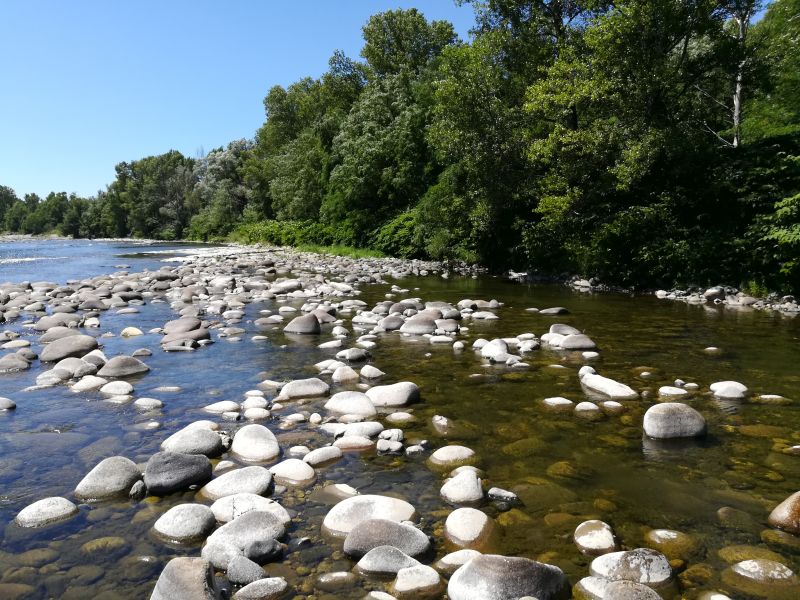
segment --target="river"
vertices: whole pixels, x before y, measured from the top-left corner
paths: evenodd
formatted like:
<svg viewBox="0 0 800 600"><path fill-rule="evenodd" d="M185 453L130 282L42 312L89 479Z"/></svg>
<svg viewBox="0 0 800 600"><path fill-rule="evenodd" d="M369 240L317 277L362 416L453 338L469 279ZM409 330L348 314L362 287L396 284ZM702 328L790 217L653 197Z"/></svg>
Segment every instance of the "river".
<svg viewBox="0 0 800 600"><path fill-rule="evenodd" d="M571 533L587 518L609 522L623 548L644 547L649 529L672 529L689 535L692 548L673 558L677 583L661 592L663 598L697 598L702 591L729 590L719 576L735 557L775 557L796 572L800 569L800 544L779 543L764 534L770 509L800 488L800 457L783 450L800 442L800 320L769 312L667 302L654 297L579 293L563 286L518 284L490 276L412 277L362 287L358 298L371 307L391 295L454 303L466 298L501 301L496 320L469 321L462 352L395 333L380 334L370 362L387 373L386 382L413 381L421 388L422 401L409 409L416 419L403 427L407 440L428 440L435 447L454 442L474 449L486 483L517 492L523 505L507 510L488 501L480 508L495 520L499 533L492 551L532 558L560 566L573 584L589 574L591 559L577 551ZM0 395L15 400L17 409L0 413L0 586L21 598L147 598L167 561L174 556L199 556L200 544L182 546L164 543L152 533L153 522L171 506L196 500L193 490L168 496L83 505L74 519L39 529L20 528L11 521L23 507L45 496L71 497L76 484L101 459L118 454L144 464L166 436L194 420L212 418L201 407L220 400L240 401L263 380L288 380L317 376L313 365L333 354L316 346L332 336L287 336L277 326L266 332L254 325L260 310L302 305L304 301L248 303L238 324L246 333L228 338L211 335L216 343L189 353L163 353L159 334L146 332L177 316L168 303L146 302L136 314L101 313L103 350L108 357L147 347L150 372L134 381L136 397L155 397L165 402L161 411L141 413L131 404L112 404L95 395L77 394L64 385L24 392L45 369L37 360L29 371L0 375ZM288 529L290 539L309 537L282 561L265 566L268 575L286 577L294 599L362 598L368 589L384 590L383 582L358 577L333 593L316 587L319 574L352 570L354 563L320 534L320 524L330 506L317 490L328 483L347 483L363 493L388 494L409 499L422 517L419 524L435 541L436 558L447 552L442 539L443 520L452 509L438 495L443 479L420 458L377 454L347 452L340 461L317 469L317 482L309 488L289 488L275 498L295 516ZM117 271L155 269L193 249L172 245L155 248L135 243L31 240L0 246L0 281L69 281ZM486 364L470 347L474 339L512 337L529 332L541 336L556 321L584 330L598 345L600 357L588 361L579 354L543 348L525 356L527 370ZM687 401L706 417L709 433L702 441L661 445L642 436L642 418L659 388L678 379L700 385ZM624 402L624 413L591 420L544 409L542 400L559 395L577 402L587 399L576 374L583 363L633 387L643 398ZM284 448L301 444L314 448L329 441L307 422L289 424L277 412L268 424ZM735 379L750 388L750 401L719 401L708 392L710 383ZM40 348L23 315L3 326ZM445 437L430 426L433 415L444 415L455 424ZM554 319L526 309L565 306L571 313ZM777 404L757 401L760 394L779 395L795 401ZM122 338L118 332L131 325L144 331L142 337ZM235 431L241 424L219 420L224 428ZM290 409L320 410L321 402ZM391 284L409 290L404 294L391 291ZM181 391L157 391L171 385Z"/></svg>

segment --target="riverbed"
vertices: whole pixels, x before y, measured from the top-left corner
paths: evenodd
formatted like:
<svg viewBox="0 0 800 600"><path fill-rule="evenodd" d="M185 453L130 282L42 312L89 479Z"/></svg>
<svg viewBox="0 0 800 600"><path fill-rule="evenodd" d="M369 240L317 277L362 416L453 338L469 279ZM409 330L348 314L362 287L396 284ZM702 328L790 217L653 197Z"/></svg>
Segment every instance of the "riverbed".
<svg viewBox="0 0 800 600"><path fill-rule="evenodd" d="M430 565L454 548L443 539L444 521L454 507L439 496L444 474L429 466L430 451L452 443L473 449L484 485L513 491L521 501L512 506L485 499L477 506L495 522L496 534L486 552L536 559L561 568L572 585L588 575L592 558L578 551L571 535L580 523L597 518L611 525L621 549L648 546L648 531L661 528L688 534L693 546L673 559L674 584L659 591L663 598L697 598L704 591L721 590L740 598L721 577L730 564L751 557L772 557L796 572L800 569L800 546L770 538L767 518L773 507L800 488L800 457L788 451L800 441L800 320L773 312L662 302L651 296L582 293L557 285L525 285L485 275L408 275L352 284L358 293L329 298L334 303L355 297L371 308L382 301L409 298L458 304L463 299L498 301L494 319L461 320L463 350L396 332L377 333L368 362L386 373L380 384L409 381L420 387L420 401L402 409L415 419L402 425L406 448L426 440L422 454L381 454L370 448L317 468L314 484L283 489L272 495L293 517L287 528L288 551L281 560L264 565L267 575L286 579L290 598L362 598L369 590L385 590L389 582L360 576L344 579L337 589L318 584L320 575L351 571L356 563L320 531L333 500L319 491L331 484L348 484L363 494L384 494L406 499L416 508L418 525L434 542ZM194 421L208 418L233 435L247 421L206 413L202 407L223 400L243 401L248 391L263 389L268 400L279 394L261 383L318 377L314 364L333 358L339 349L320 349L318 345L335 339L326 325L318 335L299 336L283 333L284 322L267 327L254 321L287 305L300 311L307 299L282 297L243 304L243 315L231 322L212 314L211 344L188 352L163 352L158 328L179 316L169 302L155 302L147 295L135 313L119 314L118 307L99 314L102 349L107 358L147 348L153 355L141 357L151 370L133 379L134 398L151 397L164 402L159 410L142 412L131 403L111 403L97 394L76 394L66 385L35 389L36 378L50 367L35 360L28 371L0 375L0 395L12 399L18 408L0 413L0 585L23 598L148 598L165 564L175 556L200 556L202 543L168 544L152 532L154 521L172 506L192 502L211 504L190 490L161 497L79 504L79 515L61 523L31 530L12 522L22 508L46 496L72 497L76 484L102 459L119 454L143 465L167 436ZM123 270L132 273L184 264L164 261L184 257L194 249L170 245L159 248L117 242L33 241L15 254L1 250L0 281L50 281L59 284ZM658 402L657 390L678 380L699 386L684 399L705 417L709 435L680 443L659 443L642 435L644 411ZM477 340L545 334L555 322L576 327L597 343L599 358L543 346L523 356L525 368L488 363L470 347ZM624 409L587 419L570 412L546 410L543 399L595 400L580 385L577 372L584 364L631 387L641 396L621 403ZM286 420L289 414L327 414L321 397L277 410L263 424L275 434L283 450L302 444L313 449L333 441L309 421ZM745 400L722 400L710 394L709 385L726 379L741 382L750 389ZM23 313L0 328L19 334L39 352L38 334L25 325L40 315ZM359 334L352 321L356 311L337 314L351 334L342 347L354 347ZM532 309L567 307L569 314L547 317ZM444 434L431 424L437 414L453 424ZM315 274L286 272L269 275L267 281ZM137 327L144 335L120 337L125 327ZM331 389L362 389L363 382ZM226 337L224 326L244 329ZM763 395L782 396L780 402L759 399Z"/></svg>

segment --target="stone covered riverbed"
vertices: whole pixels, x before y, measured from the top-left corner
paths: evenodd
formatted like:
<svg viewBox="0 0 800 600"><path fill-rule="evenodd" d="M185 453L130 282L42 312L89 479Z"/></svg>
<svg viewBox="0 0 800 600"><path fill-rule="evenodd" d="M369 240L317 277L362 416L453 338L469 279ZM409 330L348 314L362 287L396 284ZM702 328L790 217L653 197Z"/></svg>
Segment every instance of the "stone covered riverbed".
<svg viewBox="0 0 800 600"><path fill-rule="evenodd" d="M0 598L203 598L537 600L566 599L794 599L800 594L800 414L794 400L800 399L800 324L795 318L741 307L659 303L654 297L595 296L549 286L528 287L473 273L445 273L440 265L387 259L354 260L274 249L212 248L156 268L50 282L18 282L0 284L0 521Z"/></svg>

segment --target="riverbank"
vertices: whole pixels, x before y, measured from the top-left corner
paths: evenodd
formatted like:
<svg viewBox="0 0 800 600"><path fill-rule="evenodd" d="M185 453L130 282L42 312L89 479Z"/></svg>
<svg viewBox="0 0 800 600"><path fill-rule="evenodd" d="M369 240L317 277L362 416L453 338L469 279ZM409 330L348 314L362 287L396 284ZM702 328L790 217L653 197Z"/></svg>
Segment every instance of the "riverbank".
<svg viewBox="0 0 800 600"><path fill-rule="evenodd" d="M361 259L241 246L202 248L196 254L162 257L162 267L138 272L117 271L65 285L4 286L0 296L7 329L3 340L5 452L0 481L10 498L0 509L5 528L0 550L0 591L20 597L220 598L230 594L329 599L443 598L470 598L471 590L505 589L508 597L563 598L617 598L605 575L622 562L647 558L645 571L626 572L638 594L648 593L635 582L656 580L662 599L758 589L772 598L794 598L795 575L765 580L742 562L770 560L783 575L799 568L781 529L743 526L731 516L759 523L795 489L798 418L791 401L796 361L791 323L772 329L766 315L710 319L694 306L666 310L648 297L588 296L556 287L530 288L476 275L459 276L434 263L381 258ZM660 407L687 412L679 430L671 428Z"/></svg>

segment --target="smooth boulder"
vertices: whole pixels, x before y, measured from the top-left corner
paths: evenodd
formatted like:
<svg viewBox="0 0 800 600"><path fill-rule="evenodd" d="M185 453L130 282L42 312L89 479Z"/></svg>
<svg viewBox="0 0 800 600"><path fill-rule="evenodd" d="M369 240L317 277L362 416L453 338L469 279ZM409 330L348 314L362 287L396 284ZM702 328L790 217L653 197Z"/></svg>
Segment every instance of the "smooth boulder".
<svg viewBox="0 0 800 600"><path fill-rule="evenodd" d="M705 419L697 410L685 404L674 402L666 402L649 407L644 416L643 427L646 435L655 439L687 438L700 437L706 434L707 428Z"/></svg>
<svg viewBox="0 0 800 600"><path fill-rule="evenodd" d="M187 557L177 557L169 561L160 575L149 600L218 600L221 596L215 580L213 570L209 562L203 558Z"/></svg>
<svg viewBox="0 0 800 600"><path fill-rule="evenodd" d="M193 454L166 452L158 452L150 457L147 463L144 474L144 482L150 495L162 496L186 489L193 485L204 484L212 478L212 466L207 457L201 454Z"/></svg>
<svg viewBox="0 0 800 600"><path fill-rule="evenodd" d="M450 579L447 589L449 600L518 600L524 597L532 597L538 600L564 600L570 597L569 583L562 570L554 566L524 558L493 555L482 555L474 558L459 568Z"/></svg>
<svg viewBox="0 0 800 600"><path fill-rule="evenodd" d="M118 497L127 496L133 485L143 477L136 464L123 456L114 456L105 459L93 468L77 485L74 492L78 499L88 501L103 500Z"/></svg>

